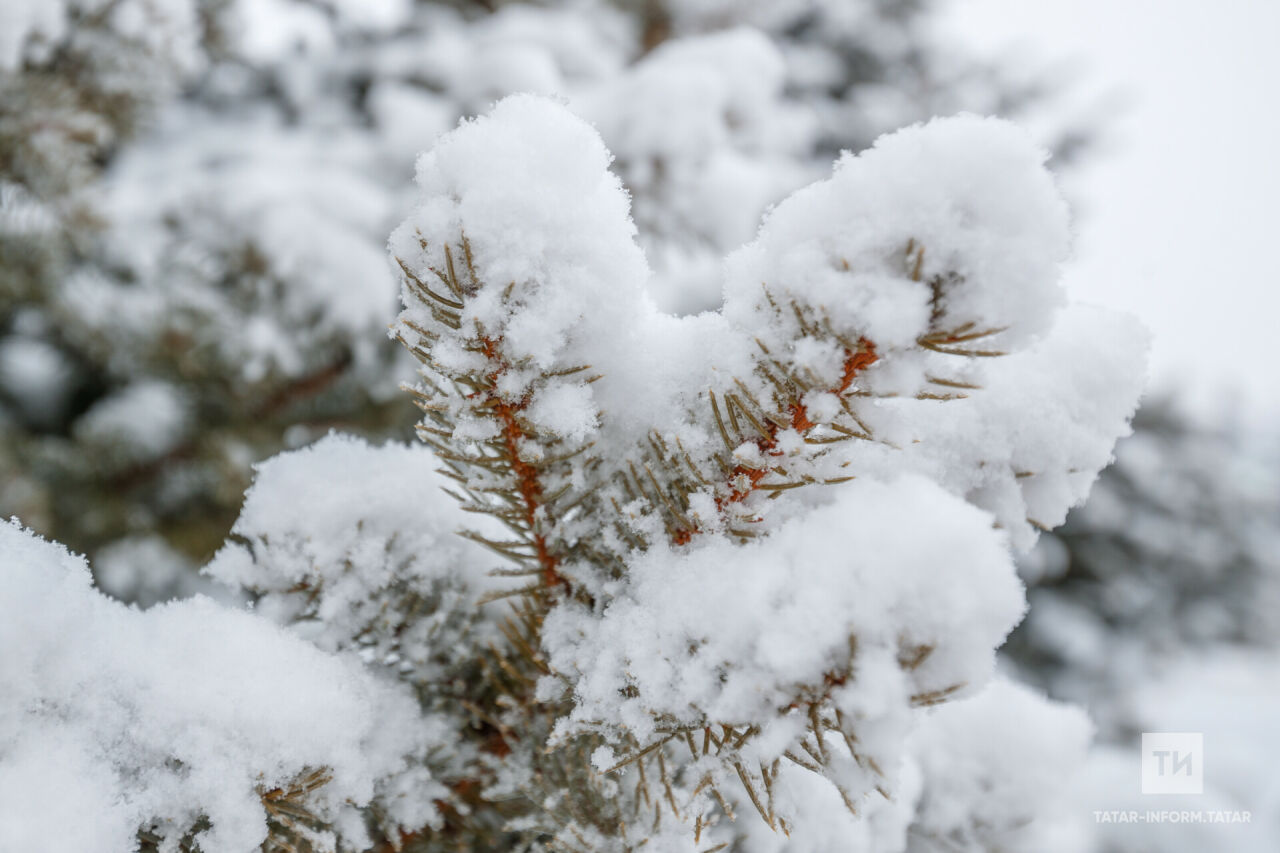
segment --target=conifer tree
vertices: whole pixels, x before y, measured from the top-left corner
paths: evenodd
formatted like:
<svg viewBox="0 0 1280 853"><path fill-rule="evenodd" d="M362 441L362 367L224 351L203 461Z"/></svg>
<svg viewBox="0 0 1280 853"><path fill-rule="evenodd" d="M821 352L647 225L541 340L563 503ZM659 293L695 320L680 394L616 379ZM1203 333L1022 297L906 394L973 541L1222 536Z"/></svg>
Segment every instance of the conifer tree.
<svg viewBox="0 0 1280 853"><path fill-rule="evenodd" d="M518 95L444 136L418 163L419 202L389 241L404 306L392 332L420 364L408 391L422 411L417 447L334 436L261 465L235 528L207 573L256 597L251 614L196 599L136 612L89 589L85 564L12 525L0 532L0 638L9 649L0 717L0 842L17 847L42 844L57 821L94 826L108 849L325 850L767 851L1053 849L1054 781L1089 740L1084 716L992 676L995 652L1026 606L1012 558L1083 499L1132 413L1141 385L1145 337L1131 320L1064 304L1057 276L1068 242L1067 213L1036 145L1002 121L963 116L902 129L786 199L724 264L722 310L684 317L658 312L644 289L649 269L606 145L590 126L553 101ZM1004 750L979 747L990 732L1013 733ZM46 849L80 849L73 830Z"/></svg>
<svg viewBox="0 0 1280 853"><path fill-rule="evenodd" d="M414 370L404 351L376 334L394 317L396 284L381 247L387 231L404 216L413 157L436 136L514 90L562 96L603 132L627 189L653 275L645 285L663 308L685 314L720 306L719 259L753 235L762 210L825 173L837 151L864 149L882 131L960 109L1029 117L1035 94L1008 69L991 69L927 36L930 7L914 2L720 4L577 0L539 4L385 0L23 0L0 38L0 495L0 509L92 556L99 581L122 599L147 603L193 590L193 569L216 549L233 521L254 463L285 447L298 447L336 428L374 438L410 436L415 412L397 388ZM155 567L141 576L128 568L139 560Z"/></svg>

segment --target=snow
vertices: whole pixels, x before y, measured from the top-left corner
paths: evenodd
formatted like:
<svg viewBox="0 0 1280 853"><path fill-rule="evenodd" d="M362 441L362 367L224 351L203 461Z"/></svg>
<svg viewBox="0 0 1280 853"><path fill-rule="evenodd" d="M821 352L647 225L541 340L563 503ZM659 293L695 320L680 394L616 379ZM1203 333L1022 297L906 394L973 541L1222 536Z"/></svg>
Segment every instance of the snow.
<svg viewBox="0 0 1280 853"><path fill-rule="evenodd" d="M144 51L162 58L181 74L193 73L201 65L196 4L190 0L127 0L111 4L103 0L13 0L0 9L0 72L16 71L26 59L41 63L48 60L57 46L75 38L81 16L101 15L108 29L120 37L136 42Z"/></svg>
<svg viewBox="0 0 1280 853"><path fill-rule="evenodd" d="M254 602L246 612L197 598L136 611L91 589L86 564L12 526L0 538L0 553L18 569L0 577L0 637L15 690L0 699L0 790L31 815L0 819L0 843L31 846L42 824L88 814L103 833L66 844L125 849L139 826L177 835L206 814L205 850L249 850L266 832L258 792L323 767L335 775L307 805L360 846L363 819L376 814L412 830L439 820L433 800L464 808L472 788L493 799L529 792L545 747L586 743L609 797L628 806L637 768L610 766L673 732L723 740L674 764L673 819L652 833L655 849L694 849L690 824L715 817L706 841L786 850L760 827L796 828L790 850L901 849L932 836L976 848L1044 849L1029 818L1053 806L1057 769L1079 762L1089 730L1082 716L992 678L996 651L1027 606L1012 556L1080 501L1126 426L1142 384L1143 337L1128 319L1065 306L1058 273L1069 249L1069 219L1040 147L1008 122L965 115L909 126L818 176L815 138L831 118L789 98L800 60L749 29L675 38L630 67L618 20L511 8L472 24L451 10L422 10L427 36L399 39L407 2L236 3L232 52L266 68L276 104L223 123L209 105L171 108L145 141L120 155L95 199L109 215L100 250L111 268L81 268L58 293L59 332L127 376L179 349L177 372L211 362L237 387L308 377L341 355L370 389L395 379L374 337L391 316L395 276L404 307L392 330L423 362L415 392L429 449L335 435L261 463L229 540L204 571ZM535 679L477 710L458 701L457 686L489 685L485 650L508 642L485 595L511 588L476 539L510 540L539 560L518 572L548 580L534 597L538 706L523 702ZM162 458L197 429L199 416L169 380L123 382L75 424L76 438L141 459ZM176 559L155 540L138 538L104 551L103 587L162 587ZM768 821L735 830L700 781L725 789L740 813L770 783ZM515 95L445 133L457 116L516 85L553 96ZM417 161L414 199L395 190L409 152L435 141ZM836 48L860 19L823 4ZM229 73L209 85L229 97L263 82ZM390 265L375 243L409 200L417 204L390 237ZM769 26L791 26L799 6L752 11ZM693 32L721 13L709 2L676 21ZM354 107L328 95L357 78L368 94ZM529 827L556 809L554 792L519 817ZM319 57L341 46L355 71L328 68ZM43 760L51 763L36 788L16 790ZM622 843L582 826L594 849Z"/></svg>
<svg viewBox="0 0 1280 853"><path fill-rule="evenodd" d="M191 430L191 412L181 389L160 381L144 380L125 387L101 399L76 422L77 437L102 452L117 455L127 462L147 462L162 456L177 446Z"/></svg>
<svg viewBox="0 0 1280 853"><path fill-rule="evenodd" d="M44 426L56 424L64 416L69 397L73 390L73 369L65 354L39 338L16 334L0 342L0 392L20 406L23 417L36 424Z"/></svg>
<svg viewBox="0 0 1280 853"><path fill-rule="evenodd" d="M785 811L793 815L788 834L774 831L761 821L752 821L748 813L734 827L742 838L739 844L750 853L837 853L852 850L900 851L907 850L913 812L919 796L921 781L918 766L911 760L903 765L892 800L877 796L861 801L859 815L851 814L834 788L819 776L796 766L781 765L775 788L775 798L783 802ZM751 809L750 802L736 802L735 809Z"/></svg>
<svg viewBox="0 0 1280 853"><path fill-rule="evenodd" d="M350 436L333 434L311 445L262 462L231 534L240 540L225 545L204 571L223 584L257 595L256 614L289 627L326 651L357 650L366 660L423 683L442 677L440 660L466 653L459 631L473 632L465 642L479 642L493 630L476 624L478 598L493 587L486 573L492 561L480 547L456 535L462 527L476 525L441 488L447 481L436 472L439 463L427 448L390 443L376 447Z"/></svg>
<svg viewBox="0 0 1280 853"><path fill-rule="evenodd" d="M595 435L596 412L611 411L618 427L638 439L649 417L680 418L679 405L658 378L681 372L674 343L649 334L660 321L643 292L649 271L628 212L628 198L617 177L608 171L610 156L595 130L552 100L516 95L501 102L491 114L462 124L417 163L422 202L391 236L391 254L428 287L445 290L435 271L447 271L451 259L466 291L458 332L447 331L439 348L442 368L465 372L471 336L488 337L515 370L503 372L501 389L507 400L527 399L531 416L579 447ZM430 328L440 303L420 304L407 275L402 275L405 309L400 318L401 333L416 336L407 323ZM458 399L456 414L465 421L466 400ZM468 248L474 264L474 282L465 260ZM553 374L586 367L591 370L563 376ZM597 373L602 381L583 384ZM690 337L689 346L704 345Z"/></svg>
<svg viewBox="0 0 1280 853"><path fill-rule="evenodd" d="M180 836L203 814L212 825L200 835L201 849L214 853L242 853L265 839L266 823L258 792L285 785L312 769L329 767L334 779L318 790L307 806L331 818L374 799L381 779L409 771L409 760L423 750L427 731L412 698L402 689L375 678L354 659L328 655L256 617L198 598L137 612L94 591L86 562L12 524L0 528L4 570L0 575L0 642L6 650L0 670L5 689L0 699L0 848L111 852L132 849L137 829L151 827L163 836ZM393 811L416 824L431 817L430 801L393 805ZM422 795L433 787L423 778Z"/></svg>
<svg viewBox="0 0 1280 853"><path fill-rule="evenodd" d="M1145 383L1146 334L1136 319L1087 306L1074 305L1062 313L1051 334L1026 351L994 360L986 369L982 388L965 399L945 402L951 417L913 423L914 431L898 439L900 444L912 441L906 454L926 464L949 487L993 512L1012 535L1017 549L1025 551L1035 543L1039 531L1060 526L1070 508L1084 501L1098 472L1110 462L1115 439L1129 433L1128 423Z"/></svg>
<svg viewBox="0 0 1280 853"><path fill-rule="evenodd" d="M478 282L459 314L467 334L475 322L508 353L509 361L549 371L590 365L603 378L590 389L594 408L581 391L567 413L575 438L586 437L597 410L610 413L602 428L621 447L644 436L645 424L682 423L712 376L748 378L752 370L741 340L755 338L831 384L838 383L842 361L834 341L808 340L788 313L777 314L769 300L813 306L842 340L870 339L885 357L866 379L876 392L918 393L932 363L955 364L960 358L924 354L916 341L927 334L986 333L975 346L1014 348L1029 345L1047 330L1064 298L1057 281L1068 238L1065 208L1042 164L1045 157L1021 132L992 120L963 117L901 131L862 155L840 161L833 177L794 194L768 216L758 238L727 261L724 313L680 322L655 313L642 297L647 272L626 213L626 198L605 168L609 158L594 132L549 103L522 96L502 102L493 113L445 136L418 167L425 202L396 232L391 249L420 279L440 286L431 270L446 268L445 245L461 267L463 235L471 248ZM1020 452L1030 462L1093 473L1107 461L1111 442L1122 430L1141 380L1127 366L1141 360L1140 351L1119 351L1116 345L1096 349L1127 380L1111 390L1059 387L1062 403L1069 411L1094 395L1101 410L1078 415L1083 424L1070 461L1035 459L1043 442ZM1035 483L1049 525L1084 494L1080 483L1063 495ZM416 298L409 289L403 321L431 325L430 306L414 307ZM976 435L968 410L982 411L977 402L957 414L957 433ZM463 368L446 342L436 349L453 370ZM666 359L676 370L654 364L653 353L691 355ZM946 460L953 467L973 468L989 459ZM1102 335L1102 317L1076 325ZM818 395L809 400L818 412L835 404ZM898 444L918 438L918 417ZM1123 341L1133 330L1122 325L1109 334ZM1043 372L1050 356L1024 368ZM969 481L954 488L964 494L980 485ZM1083 382L1084 367L1062 381ZM1025 527L1025 517L1001 519ZM1050 430L1062 413L1043 420ZM711 438L690 438L695 448ZM1078 337L1059 346L1080 346Z"/></svg>
<svg viewBox="0 0 1280 853"><path fill-rule="evenodd" d="M948 328L1007 329L998 339L1005 347L1015 346L1046 330L1054 311L1063 301L1057 270L1068 249L1067 211L1043 165L1047 157L1015 126L990 119L962 116L901 130L881 138L869 151L840 159L831 178L798 191L769 213L755 243L729 258L725 297L727 314L737 325L756 326L743 312L766 311L760 285L764 282L781 298L824 307L840 332L854 338L867 335L880 347L911 347L929 324L930 282L944 275L938 308ZM919 271L909 246L923 251Z"/></svg>
<svg viewBox="0 0 1280 853"><path fill-rule="evenodd" d="M688 551L651 549L630 562L627 586L600 615L569 607L552 612L543 632L551 666L575 683L576 704L571 723L621 724L643 742L651 738L654 719L672 719L692 726L720 720L768 728L803 686L821 684L825 674L853 669L861 675L839 694L846 709L903 705L910 695L961 684L977 690L990 673L996 648L1023 614L1024 601L1004 540L981 512L923 479L910 478L892 483L860 482L837 487L830 503L791 521L761 540L744 545L713 539ZM875 670L881 660L922 645L935 648L909 679L887 674L888 683L862 684L861 669ZM910 520L928 521L930 536L919 537Z"/></svg>
<svg viewBox="0 0 1280 853"><path fill-rule="evenodd" d="M598 136L564 109L549 109L546 100L518 96L504 100L491 114L465 124L447 136L417 163L417 179L424 201L392 236L392 251L415 270L446 269L445 246L469 240L480 285L469 297L463 320L468 327L477 322L492 336L504 338L504 347L529 357L537 368L568 367L561 360L568 330L585 316L602 325L610 318L594 317L605 306L615 318L637 305L647 272L628 213L628 199L617 178L608 172L610 156Z"/></svg>
<svg viewBox="0 0 1280 853"><path fill-rule="evenodd" d="M370 156L348 137L317 140L264 118L230 130L201 115L174 113L149 142L122 156L99 192L99 202L115 228L103 246L117 268L129 271L124 280L89 271L76 273L59 294L73 337L110 359L112 368L126 372L180 340L250 385L305 375L331 365L340 349L350 350L358 371L379 372L378 332L394 314L394 288L375 234L388 225L392 203L379 184L363 173L360 158ZM196 144L178 144L197 124L207 129ZM234 286L220 283L231 275Z"/></svg>
<svg viewBox="0 0 1280 853"><path fill-rule="evenodd" d="M580 515L542 522L558 543L598 536L620 570L573 563L564 569L590 596L552 607L541 630L550 673L539 684L540 699L573 698L552 740L595 734L611 746L594 754L599 766L678 731L723 726L751 733L720 757L696 759L688 773L730 774L736 761L765 768L799 746L810 723L807 703L859 744L823 757L819 774L855 804L883 789L963 789L973 778L946 779L939 763L914 776L909 740L925 705L980 692L992 672L995 651L1025 611L1025 597L1011 557L1080 500L1127 426L1143 381L1144 336L1129 319L1064 305L1058 274L1070 243L1066 210L1035 143L1007 123L965 115L906 128L837 163L832 177L795 192L768 215L754 240L725 261L723 310L690 317L663 315L643 296L648 270L600 136L553 100L518 95L445 136L418 163L422 201L390 241L404 284L399 335L428 352L421 390L432 412L447 412L454 441L491 437L478 424L491 418L458 388L482 374L519 419L522 459L583 454L560 474L568 488L603 495ZM921 817L941 833L1015 834L1050 785L1025 775L995 807L1009 822L939 813ZM1064 765L1082 754L1088 728L1076 714L1008 690L992 699L1043 717L1029 732L1068 731L1052 760ZM744 395L764 413L781 409L790 429L734 426L739 442L722 448L707 405L711 393ZM663 508L615 477L639 458L656 489L686 490L685 536L669 543ZM685 451L688 465L732 474L720 487L713 472L682 485L650 451L655 435ZM797 482L853 480L791 500L770 501L774 480ZM856 439L835 446L807 441L837 428ZM770 371L801 389L779 404ZM779 818L791 821L803 807L783 796ZM465 483L475 493L493 486L482 470Z"/></svg>
<svg viewBox="0 0 1280 853"><path fill-rule="evenodd" d="M939 845L936 849L977 852L996 849L1012 849L1067 852L1083 850L1086 842L1069 797L1083 770L1093 728L1083 711L1073 706L1046 702L1043 697L1014 682L998 677L987 690L975 697L941 705L922 724L911 742L925 781L912 833Z"/></svg>
<svg viewBox="0 0 1280 853"><path fill-rule="evenodd" d="M66 25L64 3L54 0L15 0L0 9L0 70L11 71L21 64L28 41L42 40L45 44L55 42L62 36Z"/></svg>

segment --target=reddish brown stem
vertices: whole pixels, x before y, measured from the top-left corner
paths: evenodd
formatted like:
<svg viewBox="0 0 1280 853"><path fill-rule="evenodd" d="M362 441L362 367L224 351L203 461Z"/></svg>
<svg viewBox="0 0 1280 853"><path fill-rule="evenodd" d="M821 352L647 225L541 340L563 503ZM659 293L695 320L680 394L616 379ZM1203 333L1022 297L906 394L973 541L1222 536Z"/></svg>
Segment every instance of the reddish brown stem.
<svg viewBox="0 0 1280 853"><path fill-rule="evenodd" d="M728 505L742 502L757 490L758 484L769 472L769 468L758 468L739 464L732 469L727 478L730 490L729 494L716 496L715 504L718 511L723 512ZM835 387L828 389L832 394L841 395L848 391L859 374L879 359L874 343L864 338L860 338L857 350L845 349L841 380ZM790 407L790 426L803 436L807 436L817 425L809 418L806 406L797 399ZM771 419L765 422L766 433L754 442L764 456L781 456L777 446L780 429ZM687 544L699 530L680 529L673 537L674 543L678 545Z"/></svg>
<svg viewBox="0 0 1280 853"><path fill-rule="evenodd" d="M532 536L536 557L542 570L543 585L547 588L568 587L568 581L558 570L559 558L550 551L545 535L538 531L537 511L543 504L543 490L537 467L523 460L520 455L520 441L529 437L519 422L518 414L528 402L524 400L514 404L502 399L496 392L490 391L491 407L501 426L503 442L523 505L524 519ZM496 366L488 378L491 387L496 387L497 379L509 368L499 350L499 341L483 336L481 342L484 354Z"/></svg>

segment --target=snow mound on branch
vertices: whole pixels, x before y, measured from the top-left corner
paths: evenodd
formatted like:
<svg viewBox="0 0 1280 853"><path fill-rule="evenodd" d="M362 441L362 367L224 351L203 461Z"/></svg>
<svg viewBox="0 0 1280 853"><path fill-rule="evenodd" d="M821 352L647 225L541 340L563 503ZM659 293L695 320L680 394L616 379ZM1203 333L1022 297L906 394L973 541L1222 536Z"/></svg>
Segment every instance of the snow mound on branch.
<svg viewBox="0 0 1280 853"><path fill-rule="evenodd" d="M683 553L656 548L633 559L627 589L599 616L566 607L553 611L543 630L552 669L575 675L577 704L571 719L621 722L644 742L658 716L692 724L708 720L767 725L794 700L797 691L849 666L851 654L860 676L847 686L844 702L882 708L911 693L961 683L975 688L989 677L996 648L1022 615L1025 601L1002 534L992 529L988 516L919 477L891 483L859 482L839 487L832 502L788 523L767 537L743 546L720 538ZM858 663L885 650L896 656L900 646L935 648L914 673L915 685L897 681L897 669L864 673ZM876 673L895 681L881 684Z"/></svg>
<svg viewBox="0 0 1280 853"><path fill-rule="evenodd" d="M436 472L440 461L426 447L390 443L377 447L352 436L333 434L306 448L278 455L260 464L232 533L243 541L226 545L204 571L217 580L259 594L256 612L305 636L326 651L358 648L364 657L425 681L441 675L437 667L439 655L463 654L469 645L486 638L457 636L449 631L476 628L469 617L477 616L477 599L495 583L484 571L493 561L480 546L456 534L463 526L475 529L479 520L463 512L442 489L447 480Z"/></svg>
<svg viewBox="0 0 1280 853"><path fill-rule="evenodd" d="M330 656L261 619L200 597L139 612L94 591L85 561L11 523L0 527L0 684L0 848L8 850L129 851L140 826L180 835L203 814L212 826L200 835L201 849L212 853L241 853L260 844L268 831L259 792L286 785L306 772L328 767L334 778L315 793L310 807L357 829L350 810L373 801L382 778L409 771L408 757L424 751L429 730L409 693L374 678L355 659ZM431 817L433 782L419 777L421 799L391 803L393 815L417 826Z"/></svg>
<svg viewBox="0 0 1280 853"><path fill-rule="evenodd" d="M418 161L417 180L424 201L391 237L392 252L411 268L447 269L446 244L455 253L464 233L473 251L477 276L483 286L469 296L463 323L479 322L492 331L501 329L509 350L529 354L541 369L555 365L569 331L586 314L603 309L618 320L637 305L648 271L629 213L629 199L618 178L607 170L611 157L597 133L563 107L534 96L514 96L499 103L489 115L461 124ZM455 267L465 276L462 257L454 257ZM432 278L428 285L443 286Z"/></svg>
<svg viewBox="0 0 1280 853"><path fill-rule="evenodd" d="M727 327L716 315L678 319L658 314L643 289L650 274L630 216L628 194L610 168L611 157L597 131L554 100L520 94L503 100L487 115L460 125L418 161L420 204L391 236L390 251L413 275L447 299L453 298L439 277L452 265L465 291L458 334L446 333L431 351L437 363L452 370L485 369L485 359L459 342L480 327L512 369L504 371L500 390L511 402L525 401L532 425L580 444L596 438L598 412L608 412L609 444L628 451L655 424L677 424L687 417L689 400L702 388L713 352L721 362L744 347L725 338ZM431 311L446 303L423 304L406 278L401 326L432 327ZM464 235L474 263L474 282L464 256ZM749 361L733 365L749 371ZM586 366L592 370L559 374ZM546 382L532 386L542 372Z"/></svg>
<svg viewBox="0 0 1280 853"><path fill-rule="evenodd" d="M940 706L925 718L912 738L912 751L921 768L924 783L911 834L928 839L947 839L945 849L975 853L991 850L1031 850L1060 853L1085 849L1084 840L1068 819L1069 793L1074 775L1084 766L1093 728L1082 708L1051 702L1026 687L998 677L979 695Z"/></svg>
<svg viewBox="0 0 1280 853"><path fill-rule="evenodd" d="M1072 305L1062 312L1049 334L1026 351L996 359L986 368L983 386L964 399L945 402L947 417L913 418L909 430L896 437L914 463L923 465L936 480L995 514L1021 552L1035 544L1039 530L1061 526L1069 509L1084 501L1098 473L1111 462L1115 440L1130 433L1129 423L1145 383L1148 334L1133 317L1090 306ZM885 409L903 408L889 401Z"/></svg>
<svg viewBox="0 0 1280 853"><path fill-rule="evenodd" d="M825 307L838 330L855 336L866 335L880 347L912 345L928 328L932 314L945 316L946 327L972 330L1007 329L1000 340L1008 346L1024 342L1044 331L1064 299L1057 269L1069 250L1068 210L1044 165L1047 155L1018 127L998 119L957 116L910 127L881 137L872 149L840 159L831 178L798 190L768 214L755 242L729 258L725 309L732 323L753 325L746 311L761 310L761 282L777 290L777 297ZM910 249L923 249L918 272L908 277L917 263ZM940 298L930 288L937 281Z"/></svg>

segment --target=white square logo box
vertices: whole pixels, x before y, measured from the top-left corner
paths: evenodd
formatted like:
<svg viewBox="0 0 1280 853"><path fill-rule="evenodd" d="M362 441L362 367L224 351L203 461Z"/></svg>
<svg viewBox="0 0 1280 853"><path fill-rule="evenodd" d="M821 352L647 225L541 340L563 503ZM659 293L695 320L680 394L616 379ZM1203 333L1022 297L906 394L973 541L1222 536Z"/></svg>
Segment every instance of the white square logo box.
<svg viewBox="0 0 1280 853"><path fill-rule="evenodd" d="M1142 794L1203 794L1203 733L1175 732L1143 732L1142 736L1141 753Z"/></svg>

